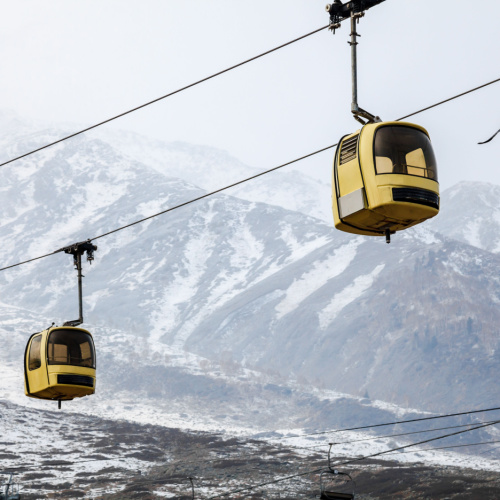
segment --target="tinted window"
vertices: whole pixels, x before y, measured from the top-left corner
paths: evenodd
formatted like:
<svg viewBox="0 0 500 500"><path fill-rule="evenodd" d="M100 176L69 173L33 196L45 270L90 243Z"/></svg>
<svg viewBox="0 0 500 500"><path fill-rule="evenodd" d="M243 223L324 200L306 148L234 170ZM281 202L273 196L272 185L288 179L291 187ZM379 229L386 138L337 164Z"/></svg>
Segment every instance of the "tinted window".
<svg viewBox="0 0 500 500"><path fill-rule="evenodd" d="M30 347L29 356L29 370L33 370L39 368L41 365L41 342L42 336L38 335L32 339Z"/></svg>
<svg viewBox="0 0 500 500"><path fill-rule="evenodd" d="M409 126L387 126L379 128L376 132L375 137L374 148L376 171L377 174L391 173L413 175L428 178L437 181L437 169L436 162L432 146L430 140L426 134L420 130L410 127Z"/></svg>
<svg viewBox="0 0 500 500"><path fill-rule="evenodd" d="M93 340L90 335L84 332L76 330L61 330L51 331L48 342L48 365L68 365L95 368L95 356Z"/></svg>

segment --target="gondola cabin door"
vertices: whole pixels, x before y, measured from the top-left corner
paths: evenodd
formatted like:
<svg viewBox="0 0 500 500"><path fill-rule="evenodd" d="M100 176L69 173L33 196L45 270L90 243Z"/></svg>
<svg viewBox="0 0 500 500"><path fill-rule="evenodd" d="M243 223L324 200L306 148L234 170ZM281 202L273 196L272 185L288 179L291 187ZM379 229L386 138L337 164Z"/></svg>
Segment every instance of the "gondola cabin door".
<svg viewBox="0 0 500 500"><path fill-rule="evenodd" d="M379 236L391 234L415 225L435 216L439 211L439 190L436 161L428 133L424 128L414 124L399 122L378 122L364 125L360 131L342 138L338 145L334 162L332 189L333 213L336 228L350 233Z"/></svg>
<svg viewBox="0 0 500 500"><path fill-rule="evenodd" d="M31 397L52 400L68 400L93 394L95 390L96 372L96 360L94 343L90 332L81 328L64 326L50 328L42 332L34 334L29 339L25 353L25 394Z"/></svg>

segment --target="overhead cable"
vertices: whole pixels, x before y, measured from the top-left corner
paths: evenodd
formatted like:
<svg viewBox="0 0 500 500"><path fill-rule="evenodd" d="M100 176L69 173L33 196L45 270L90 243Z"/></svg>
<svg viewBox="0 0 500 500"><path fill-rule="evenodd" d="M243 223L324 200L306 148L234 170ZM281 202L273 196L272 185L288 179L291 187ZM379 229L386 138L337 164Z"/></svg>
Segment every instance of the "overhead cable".
<svg viewBox="0 0 500 500"><path fill-rule="evenodd" d="M310 449L327 446L346 445L360 442L391 438L439 431L467 427L484 424L487 425L499 422L495 420L476 424L465 424L401 433L373 437L339 442L320 444L314 445L310 447L302 447L290 445L280 451L283 453L298 449ZM95 462L115 461L119 462L125 460L121 457L109 457L100 459L80 460L58 464L42 463L37 465L54 468L61 467L67 467L73 465L78 465L82 463ZM218 457L218 458L190 460L180 459L170 462L166 465L170 467L174 465L200 464L205 463L222 462L226 459ZM479 443L465 444L436 448L425 449L421 451L429 451L436 450L459 447L476 446L484 444L491 444L500 442L500 441L488 441ZM238 453L228 458L232 460L252 458L256 456L262 456L262 451L257 451L253 453ZM233 445L238 446L242 443L236 443Z"/></svg>
<svg viewBox="0 0 500 500"><path fill-rule="evenodd" d="M264 175L323 152L336 146L336 144L332 145L283 164L259 173L221 188L210 192L167 209L152 215L120 227L94 237L88 239L88 241L93 241L141 223L164 214L211 196ZM63 247L51 253L1 268L0 271L2 271L53 255L63 251Z"/></svg>
<svg viewBox="0 0 500 500"><path fill-rule="evenodd" d="M48 257L55 254L59 252L61 250L56 250L56 251L40 256L30 259L23 261L19 263L1 268L0 271L19 266L38 260Z"/></svg>
<svg viewBox="0 0 500 500"><path fill-rule="evenodd" d="M492 422L476 426L469 429L464 430L428 439L415 443L408 445L401 446L393 449L380 452L354 459L344 462L335 464L332 466L338 466L349 465L356 462L370 458L374 458L385 454L392 453L397 451L414 447L431 442L445 438L454 436L473 431L479 429L484 428L500 423L500 419Z"/></svg>
<svg viewBox="0 0 500 500"><path fill-rule="evenodd" d="M123 226L97 236L88 239L89 242L109 235L143 222L177 209L226 190L277 170L333 148L338 144L336 143L306 155L273 168L264 171L206 194L165 210ZM441 102L418 111L410 115L395 120L400 121L408 117L440 105L462 96L480 89L499 81L500 78L493 81L465 92ZM34 258L30 259L11 265L0 268L0 272L12 268L59 253L63 249L58 249L53 252ZM53 145L52 143L22 156L26 156L46 147ZM18 157L0 165L2 166L22 157ZM61 139L59 142L66 139ZM86 130L79 132L82 133Z"/></svg>
<svg viewBox="0 0 500 500"><path fill-rule="evenodd" d="M495 440L491 441L487 441L475 443L464 444L448 446L431 448L425 448L418 451L425 452L432 451L449 449L476 446L480 446L489 444L500 443L500 440ZM401 451L404 452L404 450Z"/></svg>
<svg viewBox="0 0 500 500"><path fill-rule="evenodd" d="M434 416L428 417L423 417L414 419L402 420L384 423L339 429L322 431L295 436L285 436L278 439L291 439L299 437L305 437L343 432L376 428L386 426L426 421L451 417L462 416L488 412L500 410L500 407L494 407L492 408L482 409ZM491 422L487 423L491 425Z"/></svg>
<svg viewBox="0 0 500 500"><path fill-rule="evenodd" d="M468 427L481 424L493 424L498 421L494 421L471 423L430 429L428 428L423 430L385 435L359 439L337 442L312 445L313 446L298 446L291 444L285 447L281 444L280 453L288 453L297 450L313 450L319 448L333 446L354 444L354 443L399 437L440 431ZM179 459L168 463L169 467L173 465L202 464L218 462L223 462L225 458L216 458L191 460ZM231 456L230 460L241 459L251 459L256 456L262 456L262 451L257 450L253 453L238 453ZM239 445L239 442L234 445ZM429 451L427 449L423 451Z"/></svg>
<svg viewBox="0 0 500 500"><path fill-rule="evenodd" d="M270 54L276 51L306 38L321 31L325 30L329 26L322 27L262 53L204 78L143 104L135 107L110 118L78 131L55 141L4 162L0 164L1 167L53 146L60 143L89 131L151 105L181 92L205 82L260 58Z"/></svg>
<svg viewBox="0 0 500 500"><path fill-rule="evenodd" d="M500 129L494 134L492 134L494 135L485 141L481 142L477 143L480 144L480 145L488 143L492 141L500 131Z"/></svg>
<svg viewBox="0 0 500 500"><path fill-rule="evenodd" d="M347 445L355 443L385 439L426 433L435 432L442 430L446 430L467 427L479 424L477 423L468 423L459 425L449 426L431 429L427 429L415 431L400 433L396 433L384 435L377 435L366 438L356 439L329 443L317 444L309 446L298 446L290 445L289 447L293 449L303 449L305 450L310 449L310 450L323 447L330 446ZM485 423L492 423L495 421L490 421L488 422L482 422Z"/></svg>
<svg viewBox="0 0 500 500"><path fill-rule="evenodd" d="M408 445L391 449L373 454L361 457L340 463L333 464L331 467L336 467L350 464L364 460L395 452L405 448L410 448L434 441L461 434L500 423L500 420L499 420L476 426L473 428L435 437ZM314 474L318 474L326 469L322 467L297 474L279 478L274 480L261 483L251 486L244 487L208 497L206 500L212 500L218 498L225 497L239 493L252 490L273 484L278 483L299 477Z"/></svg>
<svg viewBox="0 0 500 500"><path fill-rule="evenodd" d="M328 443L317 444L309 446L298 446L291 444L286 445L279 443L279 453L289 453L296 450L313 450L324 447L342 445L347 445L361 442L392 438L405 436L428 433L446 430L462 428L480 424L492 424L498 421L493 421L473 423L435 428L429 428L417 431L374 436L367 438ZM199 459L193 460L179 459L168 463L169 467L173 465L199 464L206 463L223 462L224 458L216 457L218 458ZM230 456L231 460L240 459L251 459L256 456L262 456L262 451L257 450L253 453L240 452ZM271 445L277 445L265 439L260 439L257 441L261 441ZM238 442L230 446L239 446L242 444ZM190 456L194 455L197 452L193 452Z"/></svg>
<svg viewBox="0 0 500 500"><path fill-rule="evenodd" d="M334 467L346 465L356 462L382 455L390 454L427 443L468 432L500 423L500 419L474 426L473 428L435 437L425 440L369 455L368 455L333 465ZM210 497L206 500L209 500L262 487L307 475L318 473L326 469L323 466L322 468L314 469L280 478L267 482L252 486L242 488ZM500 442L497 440L483 442L425 449L419 450L424 452L438 450L471 446L476 446ZM104 459L85 460L78 463L97 461L102 461L113 460L122 461L124 458L108 458ZM57 467L60 465L53 465L45 464L45 466ZM61 465L59 466L67 466L72 464ZM8 468L11 472L14 468ZM215 460L209 460L210 462Z"/></svg>
<svg viewBox="0 0 500 500"><path fill-rule="evenodd" d="M402 117L395 121L401 121L405 119L416 115L423 112L439 106L446 103L481 89L500 81L500 77L496 79L484 84L469 90L456 95L445 100L439 102Z"/></svg>

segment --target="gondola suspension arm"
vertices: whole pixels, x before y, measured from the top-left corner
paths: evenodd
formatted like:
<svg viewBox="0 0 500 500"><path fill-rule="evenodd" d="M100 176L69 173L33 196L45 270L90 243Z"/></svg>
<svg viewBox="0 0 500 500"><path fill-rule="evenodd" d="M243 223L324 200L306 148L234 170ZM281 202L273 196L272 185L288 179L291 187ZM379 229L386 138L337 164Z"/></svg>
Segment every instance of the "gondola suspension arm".
<svg viewBox="0 0 500 500"><path fill-rule="evenodd" d="M380 117L373 115L367 111L359 107L358 103L357 82L357 44L358 46L357 38L359 35L356 30L356 26L360 18L364 16L364 12L355 13L351 11L351 34L350 32L351 39L349 43L351 47L351 65L352 87L352 98L351 111L353 114L355 119L363 125L367 123L374 123L381 122Z"/></svg>
<svg viewBox="0 0 500 500"><path fill-rule="evenodd" d="M94 253L97 249L97 246L92 244L89 239L88 241L76 243L67 247L62 248L58 251L64 251L65 253L73 255L75 268L78 274L78 284L79 306L79 319L65 322L63 326L68 326L75 327L83 323L83 303L82 278L84 277L82 273L82 255L87 252L87 260L90 264L94 259Z"/></svg>
<svg viewBox="0 0 500 500"><path fill-rule="evenodd" d="M356 27L360 18L364 16L364 11L386 0L355 0L342 4L341 0L336 0L334 4L327 4L326 11L330 13L330 25L329 29L335 34L336 29L340 27L342 21L350 18L351 29L349 45L351 46L351 67L352 89L352 99L351 110L355 119L363 125L370 123L376 123L381 122L380 117L376 116L361 108L358 104L357 77L357 37L362 36L357 33Z"/></svg>

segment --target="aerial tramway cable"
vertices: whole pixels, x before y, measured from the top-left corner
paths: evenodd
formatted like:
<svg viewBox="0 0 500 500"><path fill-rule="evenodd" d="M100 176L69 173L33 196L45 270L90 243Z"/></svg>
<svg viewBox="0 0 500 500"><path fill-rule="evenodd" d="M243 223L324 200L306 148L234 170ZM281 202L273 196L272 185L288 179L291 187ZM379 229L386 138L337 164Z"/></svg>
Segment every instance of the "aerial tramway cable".
<svg viewBox="0 0 500 500"><path fill-rule="evenodd" d="M476 426L472 428L432 438L407 445L361 457L340 463L333 464L332 467L335 467L347 465L371 458L387 454L404 449L417 446L441 439L473 431L478 429L487 427L495 424L500 423L500 420L499 420ZM324 467L315 469L296 474L257 484L258 485L244 487L208 497L207 500L212 500L218 498L226 497L234 494L252 490L291 479L312 474L317 474L324 470Z"/></svg>
<svg viewBox="0 0 500 500"><path fill-rule="evenodd" d="M165 210L102 234L89 239L86 241L92 241L109 235L164 214L198 201L209 197L233 187L240 185L254 179L318 154L333 148L338 144L333 144L316 151L262 172L205 194ZM399 121L409 116L412 116L432 108L436 107L500 81L500 78L492 81L470 90L462 93L440 102L417 111L395 121ZM65 249L61 248L52 252L14 264L0 268L0 271L2 271L19 266L54 255ZM8 162L14 161L17 159L13 159Z"/></svg>
<svg viewBox="0 0 500 500"><path fill-rule="evenodd" d="M460 448L472 446L480 446L488 444L500 443L500 440L494 440L492 441L487 441L476 443L463 444L447 446L431 448L426 448L419 451L425 452L440 450L451 449L456 448ZM398 451L401 452L401 450Z"/></svg>
<svg viewBox="0 0 500 500"><path fill-rule="evenodd" d="M423 112L434 108L471 93L484 88L500 81L500 77L496 79L484 84L454 96L429 106L421 109L418 111L409 114L397 119L396 121L401 121L418 114Z"/></svg>
<svg viewBox="0 0 500 500"><path fill-rule="evenodd" d="M480 422L464 424L435 428L421 430L401 433L396 433L384 435L377 435L366 438L356 439L329 443L317 444L309 446L297 446L291 445L288 447L295 449L311 450L331 445L346 445L361 442L371 441L405 436L435 432L442 430L447 430L473 426L482 423L492 423L497 421L489 421L487 422Z"/></svg>
<svg viewBox="0 0 500 500"><path fill-rule="evenodd" d="M278 439L291 439L299 437L305 437L343 432L376 428L385 426L402 424L446 418L459 416L463 416L494 411L499 411L500 407L493 407L491 408L481 409L462 412L426 417L382 423L348 428L337 429L322 431L300 435L301 436L285 436ZM491 424L498 421L491 421L486 424ZM475 425L474 423L469 425Z"/></svg>
<svg viewBox="0 0 500 500"><path fill-rule="evenodd" d="M416 434L420 434L442 430L454 429L479 425L495 425L499 420L492 420L485 422L472 423L436 428L429 428L421 430L404 433L399 433L380 436L375 436L368 438L351 440L332 443L319 444L307 447L288 445L281 450L284 452L295 449L312 449L318 447L333 445L345 445L370 440L385 439ZM53 465L51 464L44 464L53 467L65 467L82 463L95 462L103 462L112 460L121 461L125 459L117 457L110 457L108 458L82 460ZM221 457L212 459L194 460L179 459L168 463L169 466L180 464L195 464L222 461ZM437 416L436 418L449 418L457 415L462 416L484 411L485 412L496 410L494 409L475 410L471 412L464 412L457 414L450 414ZM254 453L238 453L230 457L232 459L254 457ZM375 424L375 426L386 425L393 425L394 422L383 424ZM492 442L476 443L475 445L494 443ZM242 443L233 443L235 447ZM36 462L33 462L32 466L36 466ZM335 432L343 432L343 430L338 430ZM267 443L266 439L260 440ZM369 428L374 426L367 426L364 428ZM301 435L296 437L302 437L305 435ZM429 449L423 451L432 451ZM10 470L15 468L7 468ZM259 457L261 452L258 452Z"/></svg>
<svg viewBox="0 0 500 500"><path fill-rule="evenodd" d="M148 102L133 108L81 130L38 148L11 159L0 164L1 167L26 157L77 136L120 118L184 91L251 62L270 54L274 52L322 31L328 28L328 26L324 26L313 31L287 42L248 59L208 76Z"/></svg>
<svg viewBox="0 0 500 500"><path fill-rule="evenodd" d="M468 429L457 432L439 436L407 445L395 448L374 454L365 456L340 463L334 464L336 466L348 465L352 463L371 458L385 454L390 454L404 449L413 447L456 435L461 434L500 423L499 419L485 423L479 424L470 429ZM260 483L256 485L233 490L210 497L208 500L218 498L239 492L252 490L257 488L312 474L316 474L324 470L324 467L319 468L275 479L264 483ZM424 452L429 451L444 449L472 446L476 446L498 442L499 441L488 441L486 442L458 445L419 450ZM116 457L104 459L96 459L77 462L80 463L98 461L116 460L121 461L122 459ZM199 461L190 461L178 460L168 465L183 463L199 463ZM52 467L66 467L73 464L67 464L55 465ZM216 461L221 459L213 459L208 462ZM449 428L464 427L463 426L454 426ZM419 432L428 432L433 430L421 431ZM12 467L8 470L14 470ZM472 424L463 424L466 425L474 425ZM336 443L339 444L347 444L345 443Z"/></svg>

